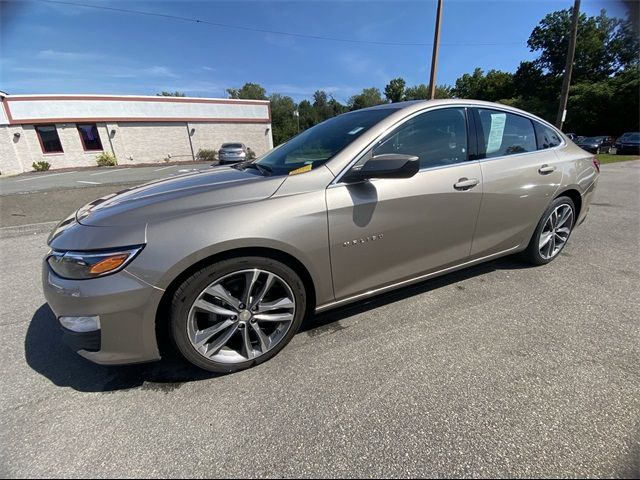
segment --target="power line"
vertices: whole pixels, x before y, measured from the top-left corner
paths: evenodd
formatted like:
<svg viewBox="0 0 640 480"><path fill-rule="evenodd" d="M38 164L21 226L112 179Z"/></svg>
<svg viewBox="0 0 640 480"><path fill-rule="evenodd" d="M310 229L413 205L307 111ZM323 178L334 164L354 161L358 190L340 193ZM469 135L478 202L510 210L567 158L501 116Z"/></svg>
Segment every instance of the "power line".
<svg viewBox="0 0 640 480"><path fill-rule="evenodd" d="M226 24L202 19L145 11L80 3L58 0L39 0L40 2L110 11L122 13L158 17L173 20L202 24L210 26L247 31L308 39L349 43L374 45L383 46L432 46L433 43L392 42L376 41L370 41L354 39L324 36L271 30L261 28L238 25ZM440 45L453 46L484 46L513 45L526 43L522 42L470 43L443 43Z"/></svg>

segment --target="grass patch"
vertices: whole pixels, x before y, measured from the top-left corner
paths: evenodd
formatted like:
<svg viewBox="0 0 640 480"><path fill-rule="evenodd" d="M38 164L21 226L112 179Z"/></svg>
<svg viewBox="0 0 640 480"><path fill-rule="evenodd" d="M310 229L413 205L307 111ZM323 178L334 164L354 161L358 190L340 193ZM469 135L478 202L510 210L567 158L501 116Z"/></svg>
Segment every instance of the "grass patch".
<svg viewBox="0 0 640 480"><path fill-rule="evenodd" d="M640 160L640 155L624 155L602 154L595 155L602 165L603 164L635 160Z"/></svg>

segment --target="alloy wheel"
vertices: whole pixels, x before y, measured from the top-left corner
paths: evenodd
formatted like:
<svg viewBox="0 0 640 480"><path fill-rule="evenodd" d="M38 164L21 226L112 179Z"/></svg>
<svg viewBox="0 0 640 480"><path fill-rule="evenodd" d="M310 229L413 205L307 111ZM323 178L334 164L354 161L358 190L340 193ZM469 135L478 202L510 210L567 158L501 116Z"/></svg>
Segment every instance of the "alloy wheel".
<svg viewBox="0 0 640 480"><path fill-rule="evenodd" d="M573 224L573 218L574 214L571 206L567 204L561 204L554 209L546 220L539 239L539 251L542 258L548 260L555 257L564 247L570 235Z"/></svg>
<svg viewBox="0 0 640 480"><path fill-rule="evenodd" d="M282 278L271 272L260 269L247 269L228 274L213 282L200 293L190 308L187 324L188 337L192 345L202 356L211 361L230 364L245 362L260 357L278 345L286 335L292 325L296 311L296 303L292 289Z"/></svg>

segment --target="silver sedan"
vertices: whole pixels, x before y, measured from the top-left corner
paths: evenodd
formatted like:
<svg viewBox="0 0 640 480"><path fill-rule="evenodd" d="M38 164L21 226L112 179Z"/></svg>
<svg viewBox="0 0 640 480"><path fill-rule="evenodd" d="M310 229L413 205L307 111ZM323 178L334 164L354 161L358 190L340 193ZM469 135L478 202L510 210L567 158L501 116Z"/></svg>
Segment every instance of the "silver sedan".
<svg viewBox="0 0 640 480"><path fill-rule="evenodd" d="M340 115L306 131L256 161L247 161L143 185L94 201L66 218L49 237L50 252L43 262L43 289L71 347L88 359L101 364L139 363L159 359L168 348L175 348L196 366L215 372L233 372L269 360L289 342L306 316L516 252L535 266L549 263L561 253L574 229L587 215L600 170L596 158L573 144L558 129L531 114L502 105L468 100L440 100L390 104Z"/></svg>

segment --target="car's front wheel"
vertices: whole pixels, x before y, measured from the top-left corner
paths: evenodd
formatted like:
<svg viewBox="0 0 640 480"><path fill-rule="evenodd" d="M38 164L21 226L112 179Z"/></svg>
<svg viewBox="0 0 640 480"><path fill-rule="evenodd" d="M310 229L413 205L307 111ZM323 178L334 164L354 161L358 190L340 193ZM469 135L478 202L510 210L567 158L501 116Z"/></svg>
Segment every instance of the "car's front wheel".
<svg viewBox="0 0 640 480"><path fill-rule="evenodd" d="M554 200L544 213L539 222L527 248L523 253L526 260L533 265L544 265L554 260L565 247L575 224L576 209L574 203L570 197L562 196Z"/></svg>
<svg viewBox="0 0 640 480"><path fill-rule="evenodd" d="M213 372L228 373L248 368L272 358L288 343L298 330L306 311L306 292L300 277L288 266L276 260L260 257L241 257L221 261L203 268L184 281L173 296L171 315L171 333L177 348L187 360L199 367Z"/></svg>

